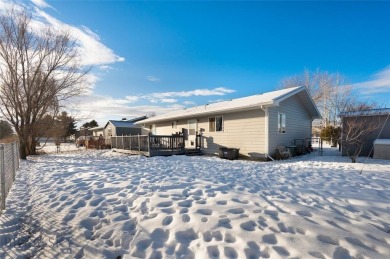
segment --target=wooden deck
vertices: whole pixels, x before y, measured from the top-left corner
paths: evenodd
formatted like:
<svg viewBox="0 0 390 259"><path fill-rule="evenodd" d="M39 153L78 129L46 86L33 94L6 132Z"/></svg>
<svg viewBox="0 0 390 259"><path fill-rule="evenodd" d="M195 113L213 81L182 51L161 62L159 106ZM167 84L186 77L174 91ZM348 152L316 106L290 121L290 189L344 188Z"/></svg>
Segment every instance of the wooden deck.
<svg viewBox="0 0 390 259"><path fill-rule="evenodd" d="M160 156L183 155L187 153L195 153L192 151L196 150L200 153L201 147L201 135L196 135L196 142L195 149L185 149L185 139L183 135L150 135L119 136L111 137L111 148L117 152L135 155L141 155L149 157ZM193 152L188 152L190 150Z"/></svg>

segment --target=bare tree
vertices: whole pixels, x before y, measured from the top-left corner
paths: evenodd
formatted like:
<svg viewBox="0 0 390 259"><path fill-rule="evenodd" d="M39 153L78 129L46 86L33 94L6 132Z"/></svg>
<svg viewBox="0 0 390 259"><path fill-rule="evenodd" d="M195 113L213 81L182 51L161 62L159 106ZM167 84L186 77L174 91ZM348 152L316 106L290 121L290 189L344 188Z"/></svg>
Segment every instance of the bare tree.
<svg viewBox="0 0 390 259"><path fill-rule="evenodd" d="M354 100L352 93L352 87L347 84L347 79L343 76L337 73L334 74L324 71L317 70L313 72L306 70L301 74L296 75L283 79L280 83L280 88L288 88L298 86L306 86L322 115L321 125L325 127L332 124L335 128L339 124L339 120L338 116L339 112L344 111Z"/></svg>
<svg viewBox="0 0 390 259"><path fill-rule="evenodd" d="M76 41L71 38L68 32L59 32L47 24L38 30L31 27L31 16L25 11L12 10L7 13L0 15L0 111L14 127L20 141L20 155L24 160L27 155L36 154L36 133L39 121L46 115L56 116L65 101L72 97L78 96L84 92L83 83L88 70L83 70L79 58Z"/></svg>
<svg viewBox="0 0 390 259"><path fill-rule="evenodd" d="M369 110L366 109L371 107L364 105L359 107L354 111L344 113L343 118L343 122L341 130L341 143L345 151L347 156L352 160L352 164L356 162L356 158L360 155L364 145L371 134L377 130L378 128L382 127L384 122L380 120L380 116L376 116Z"/></svg>

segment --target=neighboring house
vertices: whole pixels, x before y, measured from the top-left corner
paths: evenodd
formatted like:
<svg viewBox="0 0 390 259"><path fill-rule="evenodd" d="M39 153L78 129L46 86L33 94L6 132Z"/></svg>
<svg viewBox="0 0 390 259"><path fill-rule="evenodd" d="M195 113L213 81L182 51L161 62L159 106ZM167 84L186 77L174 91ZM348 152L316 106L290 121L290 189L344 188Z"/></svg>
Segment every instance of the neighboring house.
<svg viewBox="0 0 390 259"><path fill-rule="evenodd" d="M351 112L344 112L339 115L342 121L342 126L345 130L346 124L349 120L362 120L365 124L376 123L378 124L378 128L375 130L367 137L362 149L360 156L369 156L367 155L373 156L373 144L376 139L390 139L390 108L385 108L381 109L375 109L363 111ZM341 146L342 154L345 157L346 153L345 147Z"/></svg>
<svg viewBox="0 0 390 259"><path fill-rule="evenodd" d="M96 137L103 136L104 136L104 127L102 126L97 127L90 128L88 129L92 132L92 136Z"/></svg>
<svg viewBox="0 0 390 259"><path fill-rule="evenodd" d="M137 134L143 135L148 133L149 132L141 127L143 126L136 125L134 122L138 120L138 118L131 120L109 120L107 123L104 128L104 138L108 138L112 136L118 136L139 135ZM147 117L141 117L144 119Z"/></svg>
<svg viewBox="0 0 390 259"><path fill-rule="evenodd" d="M92 131L88 130L90 129L85 129L81 127L79 131L78 129L75 134L75 139L79 138L81 136L92 136Z"/></svg>
<svg viewBox="0 0 390 259"><path fill-rule="evenodd" d="M240 154L253 158L263 158L274 153L278 145L291 146L295 139L311 138L311 129L313 120L321 117L319 112L306 88L301 86L227 101L194 107L183 110L175 111L136 122L137 125L142 125L157 135L168 135L176 133L183 133L186 139L185 148L195 148L195 139L196 133L202 133L202 149L204 154L217 154L220 147L240 148Z"/></svg>

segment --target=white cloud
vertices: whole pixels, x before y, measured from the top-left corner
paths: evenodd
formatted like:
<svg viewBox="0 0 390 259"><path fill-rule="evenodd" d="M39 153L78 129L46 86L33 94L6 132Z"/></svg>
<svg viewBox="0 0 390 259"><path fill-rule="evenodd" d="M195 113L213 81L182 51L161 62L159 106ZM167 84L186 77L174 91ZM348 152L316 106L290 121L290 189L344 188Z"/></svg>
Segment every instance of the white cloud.
<svg viewBox="0 0 390 259"><path fill-rule="evenodd" d="M162 106L156 105L130 105L133 103L132 96L126 96L126 98L115 98L108 96L96 95L93 94L85 96L79 98L77 104L70 112L72 116L76 116L80 120L89 120L94 119L98 121L99 125L103 125L110 119L120 119L124 117L129 118L143 116L152 113L161 114L175 110L182 109L184 108L184 106L176 104Z"/></svg>
<svg viewBox="0 0 390 259"><path fill-rule="evenodd" d="M107 65L102 65L97 68L102 71L108 72L108 71L113 69L111 66Z"/></svg>
<svg viewBox="0 0 390 259"><path fill-rule="evenodd" d="M140 98L139 96L126 96L125 99L129 101L131 103L138 101Z"/></svg>
<svg viewBox="0 0 390 259"><path fill-rule="evenodd" d="M50 5L45 2L45 0L31 0L31 2L35 4L37 6L43 8L52 8Z"/></svg>
<svg viewBox="0 0 390 259"><path fill-rule="evenodd" d="M197 104L196 103L192 101L184 101L183 104L188 106L193 105Z"/></svg>
<svg viewBox="0 0 390 259"><path fill-rule="evenodd" d="M176 99L170 98L164 98L159 100L163 103L175 103L178 101Z"/></svg>
<svg viewBox="0 0 390 259"><path fill-rule="evenodd" d="M41 10L35 9L36 16L45 22L49 24L55 28L59 31L68 31L73 38L78 42L78 50L80 55L80 59L83 65L89 66L92 65L105 65L117 62L123 62L124 58L117 55L109 48L103 44L99 41L99 37L88 28L82 25L80 28L66 24L60 21ZM38 22L35 26L41 27L43 23L38 19L34 22Z"/></svg>
<svg viewBox="0 0 390 259"><path fill-rule="evenodd" d="M32 31L38 32L44 30L47 26L51 26L56 32L62 32L66 31L69 32L70 36L77 41L78 49L80 55L80 59L83 65L89 66L98 65L105 65L124 61L124 58L117 55L109 48L100 42L99 36L86 26L77 27L60 21L42 10L41 8L50 7L44 0L31 0L36 6L29 6L18 1L6 0L1 0L0 11L4 13L8 10L15 9L20 11L25 10L32 14L31 27Z"/></svg>
<svg viewBox="0 0 390 259"><path fill-rule="evenodd" d="M151 82L160 82L160 78L156 77L152 75L147 76L145 77L146 79L147 80Z"/></svg>
<svg viewBox="0 0 390 259"><path fill-rule="evenodd" d="M358 83L354 84L354 87L358 89L364 94L369 94L386 93L390 93L390 66L387 66L386 68L373 75L373 79L368 81Z"/></svg>
<svg viewBox="0 0 390 259"><path fill-rule="evenodd" d="M235 90L229 89L222 87L218 87L220 88L208 89L199 89L188 91L169 92L155 93L151 94L150 96L154 98L160 99L174 97L181 97L202 96L211 96L215 95L220 96L226 95L226 94L235 92Z"/></svg>
<svg viewBox="0 0 390 259"><path fill-rule="evenodd" d="M209 103L217 103L225 101L224 99L217 99L213 100L209 100Z"/></svg>
<svg viewBox="0 0 390 259"><path fill-rule="evenodd" d="M189 91L167 92L159 92L155 93L147 94L143 96L139 95L140 96L126 96L126 98L130 98L131 100L138 101L143 99L148 101L152 103L177 103L179 98L186 98L194 96L220 96L235 92L235 90L223 88L223 87L212 89L197 89ZM194 105L195 102L187 100L183 101L183 105Z"/></svg>

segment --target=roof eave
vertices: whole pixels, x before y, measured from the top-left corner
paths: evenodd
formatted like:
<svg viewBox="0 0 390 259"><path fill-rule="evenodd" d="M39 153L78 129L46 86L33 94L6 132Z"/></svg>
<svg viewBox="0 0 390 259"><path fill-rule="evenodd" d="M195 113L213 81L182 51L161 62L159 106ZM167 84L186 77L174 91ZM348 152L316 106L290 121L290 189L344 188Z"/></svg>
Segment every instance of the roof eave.
<svg viewBox="0 0 390 259"><path fill-rule="evenodd" d="M182 116L171 117L158 119L152 120L154 119L149 119L136 122L135 124L148 124L158 122L169 121L173 119L183 119L196 117L200 117L214 114L232 112L248 110L259 108L274 106L274 102L266 102L264 103L260 103L253 105L242 107L227 109L226 109L215 111L204 112L196 114L180 115Z"/></svg>

